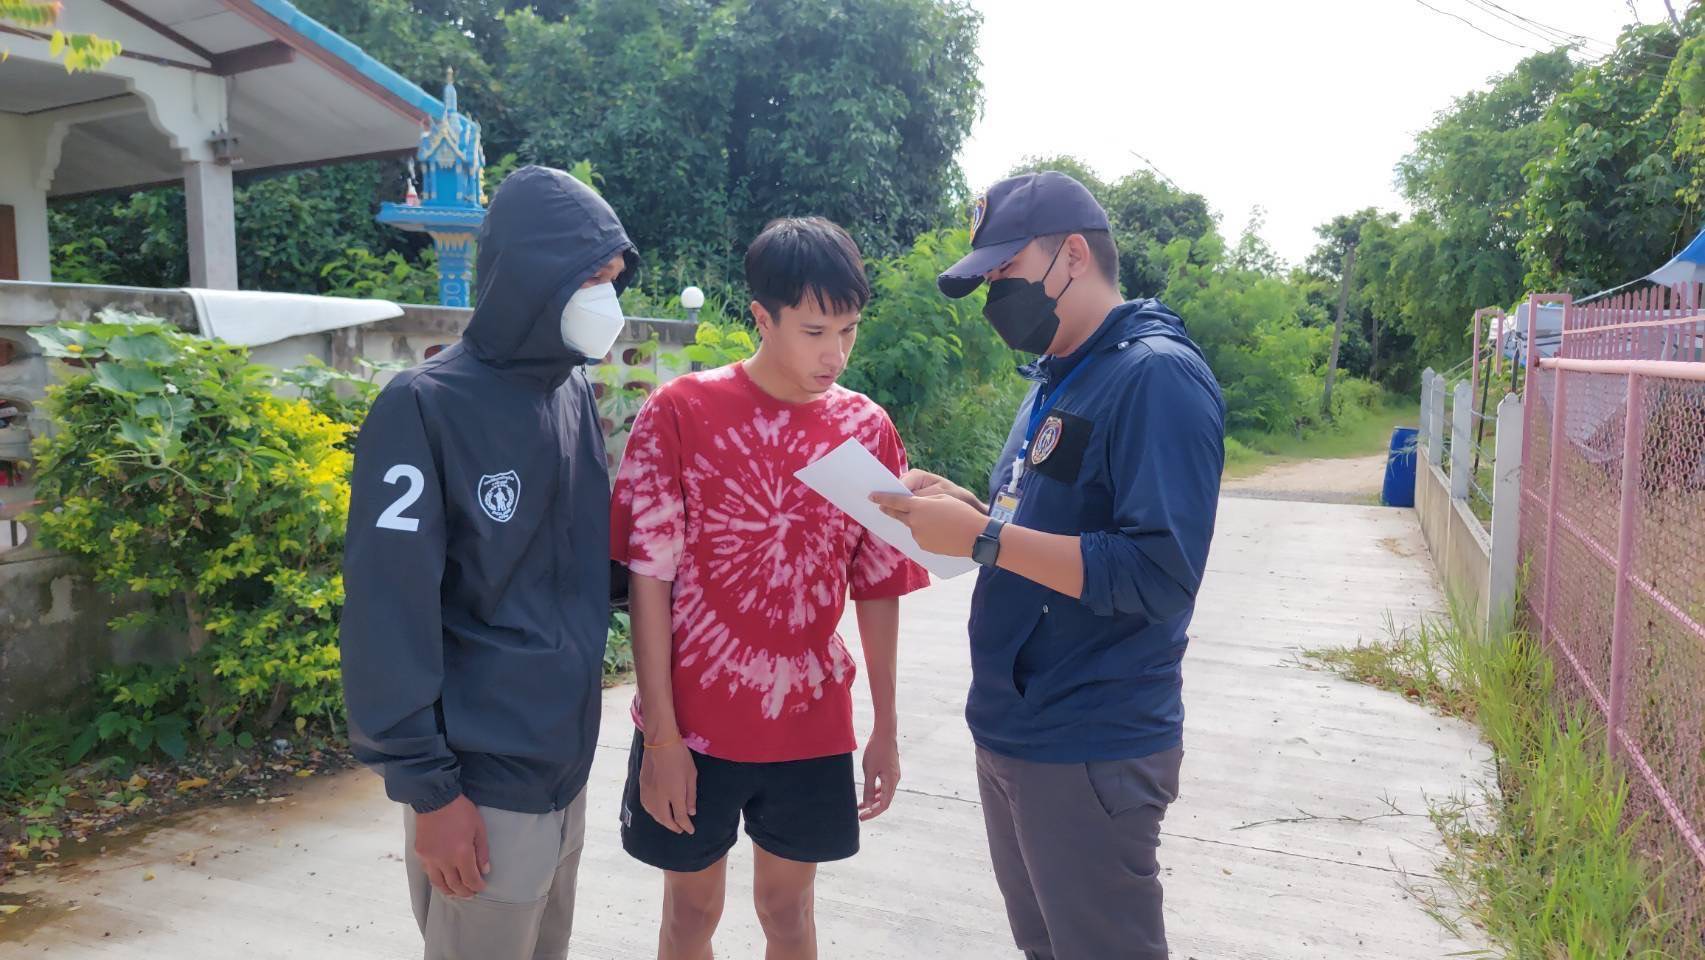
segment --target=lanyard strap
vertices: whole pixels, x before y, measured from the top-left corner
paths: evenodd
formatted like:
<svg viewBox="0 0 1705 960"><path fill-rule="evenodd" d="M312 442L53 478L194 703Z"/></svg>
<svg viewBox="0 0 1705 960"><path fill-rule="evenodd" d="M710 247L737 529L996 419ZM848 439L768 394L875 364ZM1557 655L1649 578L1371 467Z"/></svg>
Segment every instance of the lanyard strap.
<svg viewBox="0 0 1705 960"><path fill-rule="evenodd" d="M1010 493L1016 493L1024 473L1024 464L1030 447L1041 424L1076 375L1092 362L1094 354L1085 357L1055 385L1045 395L1039 391L1031 413L1029 423L1020 449L1012 464L1010 479L1005 489Z"/></svg>
<svg viewBox="0 0 1705 960"><path fill-rule="evenodd" d="M1032 410L1028 426L1020 452L1021 457L1026 454L1042 422L1075 377L1093 361L1094 354L1086 356L1055 385L1044 394L1039 391L1037 399Z"/></svg>

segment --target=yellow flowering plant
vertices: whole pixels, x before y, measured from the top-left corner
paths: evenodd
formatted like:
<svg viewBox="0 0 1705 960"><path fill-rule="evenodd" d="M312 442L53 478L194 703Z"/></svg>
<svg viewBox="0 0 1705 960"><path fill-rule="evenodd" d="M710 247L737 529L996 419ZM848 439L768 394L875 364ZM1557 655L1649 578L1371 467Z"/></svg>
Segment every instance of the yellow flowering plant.
<svg viewBox="0 0 1705 960"><path fill-rule="evenodd" d="M349 423L334 419L305 399L285 399L273 392L279 381L237 346L195 337L159 320L108 311L92 322L31 331L47 355L71 362L46 400L55 428L35 445L40 543L81 559L96 585L115 594L142 593L152 600L146 610L113 622L114 629L161 623L184 631L189 655L175 663L122 666L101 675L99 713L71 750L73 763L98 746L141 755L154 748L180 756L195 735L225 743L266 733L289 714L298 729L322 717L335 726L341 710L337 623L343 597L340 564L349 495ZM355 421L363 414L343 398L336 413Z"/></svg>

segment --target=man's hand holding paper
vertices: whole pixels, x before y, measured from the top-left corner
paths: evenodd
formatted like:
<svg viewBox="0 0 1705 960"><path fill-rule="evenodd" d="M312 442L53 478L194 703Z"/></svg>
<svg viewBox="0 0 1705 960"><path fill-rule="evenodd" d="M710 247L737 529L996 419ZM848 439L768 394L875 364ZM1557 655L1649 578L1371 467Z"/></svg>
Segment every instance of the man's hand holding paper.
<svg viewBox="0 0 1705 960"><path fill-rule="evenodd" d="M798 479L864 526L873 534L925 567L938 578L948 579L973 570L976 566L969 558L970 541L975 539L975 531L962 549L946 553L930 550L920 544L904 522L888 514L871 499L873 495L884 495L897 501L913 499L913 492L855 440L850 440L795 474ZM961 509L971 509L962 503L954 502ZM934 478L944 485L948 481Z"/></svg>

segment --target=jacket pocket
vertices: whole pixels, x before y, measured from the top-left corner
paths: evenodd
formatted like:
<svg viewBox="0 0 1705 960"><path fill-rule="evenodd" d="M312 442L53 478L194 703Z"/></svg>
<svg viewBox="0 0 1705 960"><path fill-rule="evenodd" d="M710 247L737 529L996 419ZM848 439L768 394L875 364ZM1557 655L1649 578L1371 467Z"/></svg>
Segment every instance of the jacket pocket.
<svg viewBox="0 0 1705 960"><path fill-rule="evenodd" d="M1030 615L1028 623L1016 624L1014 630L1006 636L1006 642L999 645L972 643L973 675L971 697L968 707L968 717L973 723L1001 727L1013 708L1023 705L1023 697L1017 681L1016 663L1019 650L1028 642L1038 628L1042 618L1039 611Z"/></svg>
<svg viewBox="0 0 1705 960"><path fill-rule="evenodd" d="M1004 677L1011 690L1022 701L1025 696L1030 680L1021 674L1021 660L1025 649L1031 645L1045 626L1046 616L1038 612L1026 628L1016 634L1017 638L1007 649L1002 659L1000 676Z"/></svg>
<svg viewBox="0 0 1705 960"><path fill-rule="evenodd" d="M1153 807L1163 812L1178 796L1182 748L1175 748L1146 757L1119 760L1087 762L1084 766L1090 788L1105 813L1114 818L1142 807Z"/></svg>

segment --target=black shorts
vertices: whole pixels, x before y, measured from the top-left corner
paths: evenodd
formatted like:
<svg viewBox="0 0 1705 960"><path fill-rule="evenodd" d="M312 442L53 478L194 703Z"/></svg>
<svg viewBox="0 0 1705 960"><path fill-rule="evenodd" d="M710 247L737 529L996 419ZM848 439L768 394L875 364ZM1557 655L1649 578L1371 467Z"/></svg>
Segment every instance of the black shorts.
<svg viewBox="0 0 1705 960"><path fill-rule="evenodd" d="M757 846L778 857L808 864L850 858L859 848L858 806L852 753L790 762L740 763L692 753L697 771L697 815L691 818L696 832L676 834L658 823L641 805L639 781L644 751L643 733L635 732L621 810L623 848L637 860L663 870L688 873L706 869L721 860L734 847L743 813L746 832Z"/></svg>

